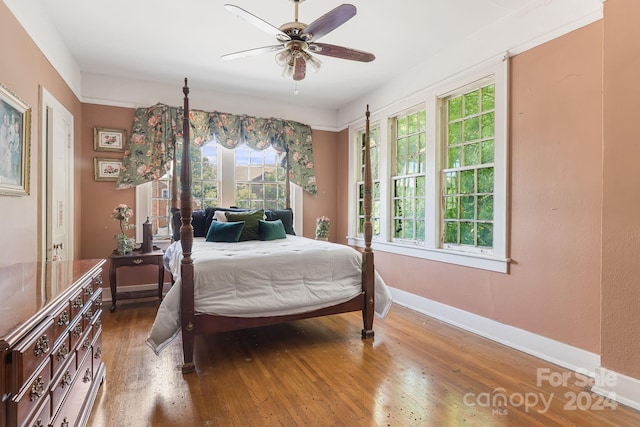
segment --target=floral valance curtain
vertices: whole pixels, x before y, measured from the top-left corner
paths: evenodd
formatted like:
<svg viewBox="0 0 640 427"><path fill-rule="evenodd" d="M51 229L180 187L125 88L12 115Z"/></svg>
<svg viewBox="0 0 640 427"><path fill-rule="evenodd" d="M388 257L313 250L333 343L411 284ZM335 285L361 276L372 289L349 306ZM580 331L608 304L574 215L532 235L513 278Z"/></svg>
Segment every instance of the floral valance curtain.
<svg viewBox="0 0 640 427"><path fill-rule="evenodd" d="M232 150L243 143L256 150L263 150L270 146L279 152L288 152L289 179L311 194L317 194L312 148L311 131L309 126L297 122L271 118L258 118L245 115L236 115L218 112L210 112L191 110L189 114L192 147L199 147L215 136L217 143ZM182 140L183 108L157 104L151 107L136 109L134 121L123 159L123 165L116 184L119 189L131 187L160 178L169 170L173 158L175 142Z"/></svg>

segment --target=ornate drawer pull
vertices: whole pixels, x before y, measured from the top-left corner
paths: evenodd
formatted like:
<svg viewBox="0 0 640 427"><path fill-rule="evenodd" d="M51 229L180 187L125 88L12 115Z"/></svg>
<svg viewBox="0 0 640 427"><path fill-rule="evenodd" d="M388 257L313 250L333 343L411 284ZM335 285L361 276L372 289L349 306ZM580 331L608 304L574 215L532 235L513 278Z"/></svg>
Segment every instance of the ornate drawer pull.
<svg viewBox="0 0 640 427"><path fill-rule="evenodd" d="M50 348L48 339L46 335L44 335L38 339L35 345L34 349L34 353L36 357L39 357L49 352Z"/></svg>
<svg viewBox="0 0 640 427"><path fill-rule="evenodd" d="M69 427L69 423L66 416L65 418L64 416L64 418L61 424L61 427Z"/></svg>
<svg viewBox="0 0 640 427"><path fill-rule="evenodd" d="M42 424L42 420L40 419L39 419L35 422L34 427L44 427L44 424Z"/></svg>
<svg viewBox="0 0 640 427"><path fill-rule="evenodd" d="M66 310L62 312L59 317L57 323L60 326L64 326L68 325L70 320Z"/></svg>
<svg viewBox="0 0 640 427"><path fill-rule="evenodd" d="M93 287L91 286L87 286L89 287L85 288L85 295L89 296L93 295L94 291Z"/></svg>
<svg viewBox="0 0 640 427"><path fill-rule="evenodd" d="M100 276L98 276L94 278L94 283L99 286L101 286L103 283L102 277Z"/></svg>
<svg viewBox="0 0 640 427"><path fill-rule="evenodd" d="M66 342L63 342L56 356L56 360L58 361L62 361L63 360L68 356L69 352Z"/></svg>
<svg viewBox="0 0 640 427"><path fill-rule="evenodd" d="M101 295L97 297L95 301L95 305L98 307L101 307L103 304L102 297Z"/></svg>
<svg viewBox="0 0 640 427"><path fill-rule="evenodd" d="M90 348L91 345L91 342L89 338L86 338L82 346L82 348L85 352L86 351Z"/></svg>
<svg viewBox="0 0 640 427"><path fill-rule="evenodd" d="M95 323L95 326L98 328L100 328L102 324L101 318L98 318Z"/></svg>
<svg viewBox="0 0 640 427"><path fill-rule="evenodd" d="M85 319L90 320L93 316L93 312L90 308L85 314Z"/></svg>
<svg viewBox="0 0 640 427"><path fill-rule="evenodd" d="M82 381L86 383L91 381L92 379L92 373L90 368L87 368L86 372L85 373Z"/></svg>
<svg viewBox="0 0 640 427"><path fill-rule="evenodd" d="M100 359L101 357L101 346L100 346L95 349L94 359Z"/></svg>
<svg viewBox="0 0 640 427"><path fill-rule="evenodd" d="M83 301L81 297L82 296L78 296L74 302L73 307L76 308L82 308L84 304L83 305Z"/></svg>
<svg viewBox="0 0 640 427"><path fill-rule="evenodd" d="M81 324L77 324L74 328L72 333L75 338L78 338L82 333L82 326Z"/></svg>
<svg viewBox="0 0 640 427"><path fill-rule="evenodd" d="M34 401L43 396L44 392L44 381L42 376L39 376L33 383L31 388L30 395L30 401Z"/></svg>
<svg viewBox="0 0 640 427"><path fill-rule="evenodd" d="M135 264L138 265L144 262L143 261L142 259L141 259L136 259L132 261L134 265Z"/></svg>
<svg viewBox="0 0 640 427"><path fill-rule="evenodd" d="M66 371L59 383L60 387L63 388L70 385L72 380L72 378L69 371Z"/></svg>

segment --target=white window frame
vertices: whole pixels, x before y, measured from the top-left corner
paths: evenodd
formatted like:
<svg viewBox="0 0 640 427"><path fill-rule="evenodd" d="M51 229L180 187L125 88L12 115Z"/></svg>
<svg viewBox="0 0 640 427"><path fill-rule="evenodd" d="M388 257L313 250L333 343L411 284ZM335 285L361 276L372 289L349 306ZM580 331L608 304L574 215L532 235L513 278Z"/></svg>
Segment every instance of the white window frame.
<svg viewBox="0 0 640 427"><path fill-rule="evenodd" d="M371 122L380 124L381 163L379 167L381 186L381 237L373 241L372 246L374 250L492 271L507 273L509 264L507 235L508 219L508 87L508 58L501 57L474 69L453 77L371 113ZM440 136L444 125L440 120L440 99L461 88L483 80L493 75L495 87L494 224L493 253L475 253L443 248L440 240L442 221L441 172L444 167ZM426 107L426 160L426 178L425 217L437 219L426 223L424 243L407 244L392 242L391 168L393 159L391 138L388 121L408 109ZM349 185L349 245L364 247L363 237L356 234L357 208L357 176L354 172L358 166L357 155L359 144L356 134L364 128L364 121L360 120L349 125L349 154L350 158Z"/></svg>
<svg viewBox="0 0 640 427"><path fill-rule="evenodd" d="M234 177L235 159L235 154L233 149L225 149L218 144L218 193L221 207L227 207L235 205L235 184L234 179L226 179L225 177ZM146 218L151 216L152 208L152 181L136 186L136 206L135 211L137 220L141 225ZM302 235L303 231L303 191L300 186L290 183L290 202L292 210L294 213L294 229L297 235ZM136 238L137 242L142 242L142 227L136 227Z"/></svg>

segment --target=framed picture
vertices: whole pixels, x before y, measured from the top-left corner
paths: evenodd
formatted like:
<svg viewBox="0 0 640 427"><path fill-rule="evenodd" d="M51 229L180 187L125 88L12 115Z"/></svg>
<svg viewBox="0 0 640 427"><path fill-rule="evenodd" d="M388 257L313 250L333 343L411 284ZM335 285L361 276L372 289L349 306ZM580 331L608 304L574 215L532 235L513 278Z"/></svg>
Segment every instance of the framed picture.
<svg viewBox="0 0 640 427"><path fill-rule="evenodd" d="M94 128L94 151L105 151L124 152L124 144L126 132L124 129L119 129L97 128Z"/></svg>
<svg viewBox="0 0 640 427"><path fill-rule="evenodd" d="M95 157L94 160L94 176L96 181L116 181L122 167L122 161L119 159L99 158Z"/></svg>
<svg viewBox="0 0 640 427"><path fill-rule="evenodd" d="M31 108L2 84L0 84L0 195L23 196L29 194L30 141L31 121Z"/></svg>

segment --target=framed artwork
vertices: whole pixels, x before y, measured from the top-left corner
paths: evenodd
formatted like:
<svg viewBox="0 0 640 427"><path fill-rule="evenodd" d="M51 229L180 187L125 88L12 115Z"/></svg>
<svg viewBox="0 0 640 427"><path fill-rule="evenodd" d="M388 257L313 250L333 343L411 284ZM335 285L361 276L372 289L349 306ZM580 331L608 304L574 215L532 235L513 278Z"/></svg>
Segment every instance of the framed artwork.
<svg viewBox="0 0 640 427"><path fill-rule="evenodd" d="M31 121L31 108L2 84L0 84L0 195L23 196L29 194L30 141Z"/></svg>
<svg viewBox="0 0 640 427"><path fill-rule="evenodd" d="M103 158L99 158L95 157L94 160L94 177L96 181L116 181L117 178L122 168L122 160L118 159Z"/></svg>
<svg viewBox="0 0 640 427"><path fill-rule="evenodd" d="M94 128L94 151L103 151L124 152L124 144L126 132L124 129L119 129L97 128Z"/></svg>

